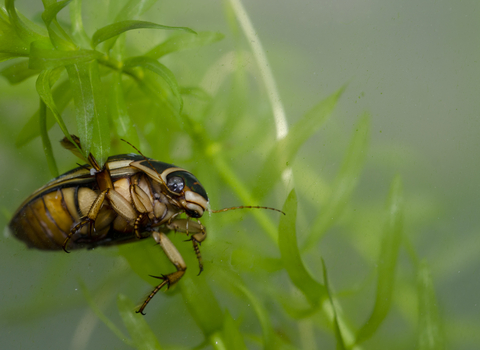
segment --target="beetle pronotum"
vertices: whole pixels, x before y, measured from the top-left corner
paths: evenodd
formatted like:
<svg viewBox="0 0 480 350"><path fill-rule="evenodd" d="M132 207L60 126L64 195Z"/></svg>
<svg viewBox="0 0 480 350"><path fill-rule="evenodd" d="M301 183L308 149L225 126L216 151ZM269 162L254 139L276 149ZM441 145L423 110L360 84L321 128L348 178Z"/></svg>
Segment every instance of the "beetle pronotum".
<svg viewBox="0 0 480 350"><path fill-rule="evenodd" d="M137 312L142 313L149 302L160 289L165 286L169 287L179 281L184 274L187 267L182 257L165 233L173 231L189 234L202 273L203 267L199 244L206 239L206 229L198 219L208 210L214 213L243 208L256 208L280 211L274 208L254 206L244 206L213 210L209 210L209 201L206 191L195 176L182 168L134 154L111 156L101 168L91 153L88 157L88 165L80 166L54 179L27 198L15 213L9 225L15 237L25 242L28 247L46 250L66 250L120 244L134 241L151 236L161 247L177 270L166 275L151 276L163 280L145 300ZM64 137L61 145L75 153L76 147ZM74 141L80 146L78 138L72 135ZM188 218L178 218L184 212ZM139 150L129 143L133 147L141 154Z"/></svg>

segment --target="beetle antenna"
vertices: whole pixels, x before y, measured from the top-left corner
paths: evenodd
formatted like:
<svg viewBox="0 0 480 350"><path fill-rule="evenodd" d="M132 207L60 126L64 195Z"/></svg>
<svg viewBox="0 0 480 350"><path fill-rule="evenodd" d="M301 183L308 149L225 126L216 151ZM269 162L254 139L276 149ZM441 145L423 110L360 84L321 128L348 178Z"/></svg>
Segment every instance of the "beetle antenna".
<svg viewBox="0 0 480 350"><path fill-rule="evenodd" d="M264 209L276 211L281 213L286 216L285 212L275 208L262 206L235 206L237 207L233 207L216 210L211 210L212 213L218 213L232 210L241 209Z"/></svg>
<svg viewBox="0 0 480 350"><path fill-rule="evenodd" d="M166 185L163 180L159 173L157 171L153 166L149 159L135 146L129 142L123 139L120 140L126 143L136 150L140 155L144 157L144 158L150 166L157 174L160 180L163 184L163 185L167 186Z"/></svg>

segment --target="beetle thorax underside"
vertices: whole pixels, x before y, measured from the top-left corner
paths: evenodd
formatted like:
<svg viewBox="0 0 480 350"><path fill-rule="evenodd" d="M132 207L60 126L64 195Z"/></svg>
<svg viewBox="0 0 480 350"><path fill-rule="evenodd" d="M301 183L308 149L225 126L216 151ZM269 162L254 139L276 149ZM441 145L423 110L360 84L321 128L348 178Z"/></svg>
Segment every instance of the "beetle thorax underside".
<svg viewBox="0 0 480 350"><path fill-rule="evenodd" d="M188 171L170 164L149 160L143 160L130 164L143 171L151 180L155 185L153 187L158 197L166 196L168 203L177 208L176 212L183 211L190 217L199 219L208 208L208 196L205 190L196 177Z"/></svg>

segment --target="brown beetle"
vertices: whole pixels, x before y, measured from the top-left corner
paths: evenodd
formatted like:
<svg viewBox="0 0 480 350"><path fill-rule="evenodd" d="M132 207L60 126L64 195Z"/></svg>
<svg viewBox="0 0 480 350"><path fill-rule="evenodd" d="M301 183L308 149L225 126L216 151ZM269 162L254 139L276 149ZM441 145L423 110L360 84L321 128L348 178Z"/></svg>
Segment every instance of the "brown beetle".
<svg viewBox="0 0 480 350"><path fill-rule="evenodd" d="M182 168L134 154L111 156L101 168L91 153L88 158L89 165L80 166L54 179L27 198L13 216L9 226L14 236L25 242L28 247L47 250L90 248L125 243L152 236L165 252L168 258L176 268L175 272L157 277L162 281L146 299L138 311L142 313L148 303L163 286L169 287L179 281L184 274L187 267L181 255L165 234L170 231L182 232L190 236L199 264L201 274L203 267L199 244L206 239L206 230L199 220L193 221L188 219L199 219L209 207L209 201L206 191L195 176ZM65 138L61 145L77 154L76 146ZM224 209L210 212L218 212L240 208L260 208L280 211L274 208L245 206ZM73 139L80 149L80 141L72 135ZM182 213L186 213L187 219L177 218Z"/></svg>

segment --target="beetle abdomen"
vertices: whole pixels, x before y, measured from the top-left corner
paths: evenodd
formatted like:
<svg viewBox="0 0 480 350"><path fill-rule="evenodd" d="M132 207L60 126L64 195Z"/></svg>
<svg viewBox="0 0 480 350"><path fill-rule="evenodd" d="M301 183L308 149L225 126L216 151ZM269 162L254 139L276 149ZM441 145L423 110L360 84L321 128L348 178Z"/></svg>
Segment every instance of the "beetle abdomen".
<svg viewBox="0 0 480 350"><path fill-rule="evenodd" d="M28 247L33 248L51 250L61 249L62 245L68 234L74 222L74 220L70 212L64 195L66 194L68 199L70 193L73 188L59 189L39 197L29 202L15 215L10 224L10 229L15 236L26 243Z"/></svg>
<svg viewBox="0 0 480 350"><path fill-rule="evenodd" d="M63 249L63 245L71 229L79 222L81 217L85 216L98 194L89 188L76 186L78 187L59 188L38 197L26 203L16 214L10 223L10 229L15 236L26 243L28 247L46 250L58 250ZM104 207L100 212L95 224L95 232L90 234L90 227L87 225L77 232L86 238L84 243L90 240L98 240L108 232L109 226L116 216L108 207ZM82 248L86 244L70 244L69 249Z"/></svg>

